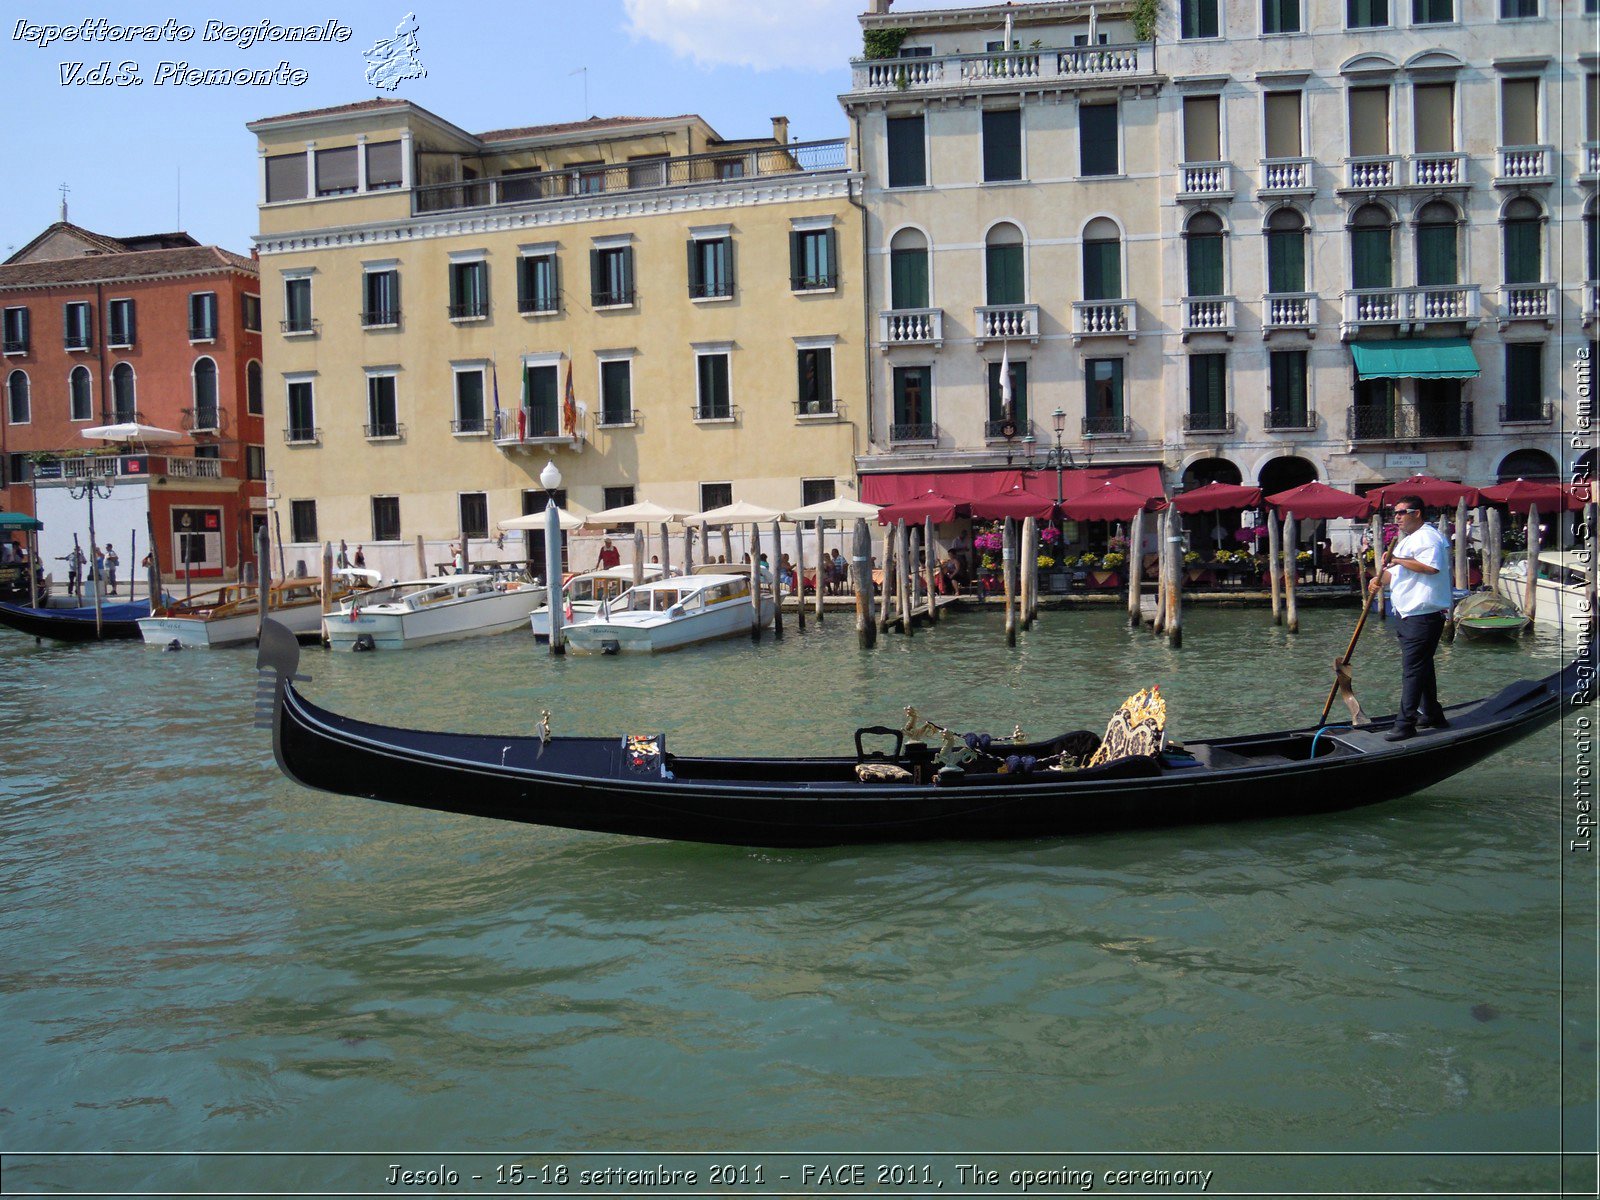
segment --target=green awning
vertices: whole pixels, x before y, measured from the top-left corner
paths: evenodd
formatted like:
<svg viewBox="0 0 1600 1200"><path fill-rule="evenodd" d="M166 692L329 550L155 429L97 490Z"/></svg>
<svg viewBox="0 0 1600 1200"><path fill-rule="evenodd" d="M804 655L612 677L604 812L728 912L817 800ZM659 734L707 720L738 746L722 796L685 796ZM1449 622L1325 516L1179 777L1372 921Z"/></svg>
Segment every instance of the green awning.
<svg viewBox="0 0 1600 1200"><path fill-rule="evenodd" d="M0 532L41 530L43 526L42 522L26 514L11 512L0 512Z"/></svg>
<svg viewBox="0 0 1600 1200"><path fill-rule="evenodd" d="M1467 338L1435 338L1351 343L1350 347L1359 379L1387 378L1454 379L1474 378L1480 374L1480 369Z"/></svg>

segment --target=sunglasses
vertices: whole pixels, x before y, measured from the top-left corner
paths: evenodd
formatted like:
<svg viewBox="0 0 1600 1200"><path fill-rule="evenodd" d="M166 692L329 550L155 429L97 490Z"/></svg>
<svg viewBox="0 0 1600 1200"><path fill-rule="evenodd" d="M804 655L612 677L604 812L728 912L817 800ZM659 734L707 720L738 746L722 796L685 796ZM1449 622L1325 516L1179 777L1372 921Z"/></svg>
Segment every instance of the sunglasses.
<svg viewBox="0 0 1600 1200"><path fill-rule="evenodd" d="M1392 510L1394 516L1412 515L1419 514L1420 510L1405 508L1396 508Z"/></svg>

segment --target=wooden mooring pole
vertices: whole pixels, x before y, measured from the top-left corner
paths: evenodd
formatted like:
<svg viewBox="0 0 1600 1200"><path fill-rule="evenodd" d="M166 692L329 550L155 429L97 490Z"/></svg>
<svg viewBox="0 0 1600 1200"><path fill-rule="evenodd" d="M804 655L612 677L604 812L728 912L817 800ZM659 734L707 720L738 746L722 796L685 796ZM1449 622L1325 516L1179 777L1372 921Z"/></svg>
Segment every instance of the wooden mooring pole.
<svg viewBox="0 0 1600 1200"><path fill-rule="evenodd" d="M851 567L855 592L858 645L864 649L871 648L876 642L877 626L874 618L873 585L870 564L871 539L865 518L857 518L853 538Z"/></svg>
<svg viewBox="0 0 1600 1200"><path fill-rule="evenodd" d="M1268 535L1268 557L1272 623L1277 625L1283 622L1281 598L1281 534L1278 514L1275 509L1269 508L1267 521Z"/></svg>
<svg viewBox="0 0 1600 1200"><path fill-rule="evenodd" d="M1169 598L1166 625L1166 631L1169 644L1174 648L1181 647L1183 639L1182 628L1182 528L1176 508L1169 506L1167 510L1167 536L1165 540L1167 568L1166 575Z"/></svg>
<svg viewBox="0 0 1600 1200"><path fill-rule="evenodd" d="M1003 591L1005 610L1005 641L1007 646L1016 646L1015 568L1016 564L1015 528L1010 518L1006 518L1003 524L1002 545L1002 561Z"/></svg>
<svg viewBox="0 0 1600 1200"><path fill-rule="evenodd" d="M1138 628L1142 622L1142 550L1144 510L1135 511L1130 530L1129 559L1129 581L1127 597L1128 620L1131 627Z"/></svg>
<svg viewBox="0 0 1600 1200"><path fill-rule="evenodd" d="M1296 517L1292 511L1285 514L1282 540L1283 548L1284 594L1285 616L1288 633L1299 633L1297 605L1297 568Z"/></svg>

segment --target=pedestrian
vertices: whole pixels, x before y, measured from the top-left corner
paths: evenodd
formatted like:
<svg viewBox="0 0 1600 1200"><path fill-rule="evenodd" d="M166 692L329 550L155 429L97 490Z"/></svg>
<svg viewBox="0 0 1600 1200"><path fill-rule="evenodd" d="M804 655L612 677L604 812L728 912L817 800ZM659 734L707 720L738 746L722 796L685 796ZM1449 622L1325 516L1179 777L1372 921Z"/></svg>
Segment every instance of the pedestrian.
<svg viewBox="0 0 1600 1200"><path fill-rule="evenodd" d="M338 569L346 569L351 566L351 562L346 541L341 539L335 564Z"/></svg>
<svg viewBox="0 0 1600 1200"><path fill-rule="evenodd" d="M458 544L452 543L452 558L454 573L458 575L465 573L466 565L465 553L462 545Z"/></svg>
<svg viewBox="0 0 1600 1200"><path fill-rule="evenodd" d="M358 545L353 560L353 564L356 569L365 569L366 565L366 561L364 553L364 546Z"/></svg>
<svg viewBox="0 0 1600 1200"><path fill-rule="evenodd" d="M608 535L604 540L598 556L598 569L608 569L618 567L620 563L620 552Z"/></svg>
<svg viewBox="0 0 1600 1200"><path fill-rule="evenodd" d="M93 572L93 581L97 591L104 585L105 575L105 557L103 551L91 544L91 548L94 552L92 568Z"/></svg>
<svg viewBox="0 0 1600 1200"><path fill-rule="evenodd" d="M112 544L108 543L105 548L104 563L108 593L113 595L117 594L117 573L120 560Z"/></svg>
<svg viewBox="0 0 1600 1200"><path fill-rule="evenodd" d="M1449 727L1438 699L1434 657L1452 603L1449 546L1440 531L1424 522L1422 500L1413 494L1398 499L1392 512L1401 533L1387 557L1387 566L1378 571L1368 589L1375 597L1385 584L1389 584L1391 605L1399 618L1397 632L1402 658L1402 680L1399 712L1393 727L1384 737L1389 741L1401 741L1416 736L1418 729L1441 729Z"/></svg>

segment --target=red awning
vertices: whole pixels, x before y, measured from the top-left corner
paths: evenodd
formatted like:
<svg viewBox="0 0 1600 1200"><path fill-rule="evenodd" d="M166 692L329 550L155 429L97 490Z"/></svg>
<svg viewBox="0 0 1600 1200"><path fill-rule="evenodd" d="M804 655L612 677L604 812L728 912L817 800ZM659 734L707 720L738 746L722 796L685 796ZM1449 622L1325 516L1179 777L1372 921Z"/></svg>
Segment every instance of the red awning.
<svg viewBox="0 0 1600 1200"><path fill-rule="evenodd" d="M918 495L880 508L877 519L880 524L889 525L904 521L908 524L921 524L930 519L937 525L955 520L958 516L969 516L970 512L965 502L958 501L937 491L929 490Z"/></svg>
<svg viewBox="0 0 1600 1200"><path fill-rule="evenodd" d="M1189 514L1208 512L1238 511L1260 507L1263 493L1260 488L1213 482L1192 491L1180 494L1172 500L1173 505L1180 513Z"/></svg>
<svg viewBox="0 0 1600 1200"><path fill-rule="evenodd" d="M1032 494L1023 488L1020 483L1007 491L995 495L973 500L970 505L972 517L990 520L1008 518L1019 520L1031 517L1037 520L1049 520L1055 516L1056 505L1053 499Z"/></svg>
<svg viewBox="0 0 1600 1200"><path fill-rule="evenodd" d="M1571 488L1553 483L1532 482L1518 479L1479 490L1481 500L1507 506L1513 513L1527 513L1530 506L1537 506L1543 514L1560 510L1579 511L1584 503Z"/></svg>
<svg viewBox="0 0 1600 1200"><path fill-rule="evenodd" d="M1425 475L1416 475L1404 480L1367 491L1367 498L1383 506L1393 505L1401 496L1414 495L1421 499L1425 507L1455 507L1464 496L1469 505L1477 505L1480 492L1475 488Z"/></svg>
<svg viewBox="0 0 1600 1200"><path fill-rule="evenodd" d="M1019 486L1028 494L1055 501L1057 482L1056 472L1010 469L996 471L955 471L864 474L861 478L861 500L880 505L891 505L934 491L960 504L1009 492ZM1061 475L1062 496L1069 498L1087 492L1109 481L1147 499L1165 496L1160 467L1152 465L1140 466L1095 466L1067 468Z"/></svg>
<svg viewBox="0 0 1600 1200"><path fill-rule="evenodd" d="M1283 515L1291 513L1298 519L1320 520L1338 518L1365 518L1371 515L1373 504L1370 499L1339 490L1317 481L1312 481L1295 488L1266 497L1266 502Z"/></svg>
<svg viewBox="0 0 1600 1200"><path fill-rule="evenodd" d="M1075 521L1131 521L1135 513L1142 510L1157 511L1168 506L1164 498L1146 497L1111 482L1106 482L1091 491L1066 499L1060 507L1062 515Z"/></svg>

